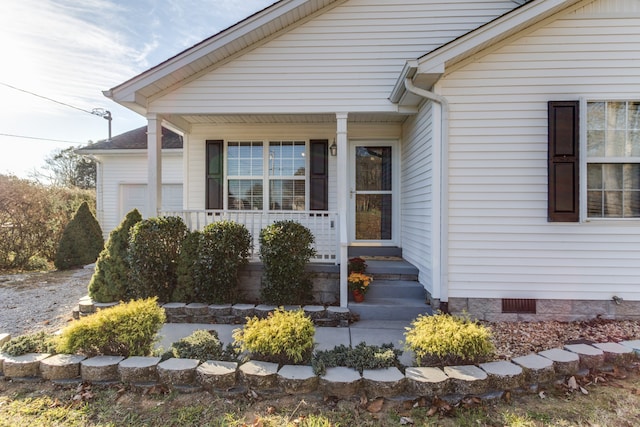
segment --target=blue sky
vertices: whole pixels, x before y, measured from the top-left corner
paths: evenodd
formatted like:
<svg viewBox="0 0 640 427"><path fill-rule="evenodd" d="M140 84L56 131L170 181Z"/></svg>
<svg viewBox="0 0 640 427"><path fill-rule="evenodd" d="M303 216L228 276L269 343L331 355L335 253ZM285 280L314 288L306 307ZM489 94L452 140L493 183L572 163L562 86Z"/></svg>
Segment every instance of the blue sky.
<svg viewBox="0 0 640 427"><path fill-rule="evenodd" d="M145 118L119 106L103 96L102 91L113 87L275 2L269 0L5 0L0 17L0 55L3 59L0 69L0 173L27 177L44 165L44 159L56 149L82 145L108 137L108 122L103 118L13 89L9 85L84 110L102 108L112 113L112 135L145 125Z"/></svg>

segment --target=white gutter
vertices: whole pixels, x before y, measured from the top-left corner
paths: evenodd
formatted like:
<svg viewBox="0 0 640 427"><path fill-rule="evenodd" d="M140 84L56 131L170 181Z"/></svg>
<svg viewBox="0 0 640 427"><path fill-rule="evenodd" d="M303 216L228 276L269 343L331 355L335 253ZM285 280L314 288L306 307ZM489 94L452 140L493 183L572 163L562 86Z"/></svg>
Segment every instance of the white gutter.
<svg viewBox="0 0 640 427"><path fill-rule="evenodd" d="M442 96L415 86L411 78L406 77L403 82L406 90L418 96L432 101L440 106L439 112L440 118L440 144L433 144L433 169L432 174L434 194L433 199L433 213L439 212L439 215L433 215L432 222L432 229L433 243L432 258L433 298L439 299L442 311L447 311L448 295L448 157L449 123L449 105L447 100ZM438 139L434 131L434 142Z"/></svg>

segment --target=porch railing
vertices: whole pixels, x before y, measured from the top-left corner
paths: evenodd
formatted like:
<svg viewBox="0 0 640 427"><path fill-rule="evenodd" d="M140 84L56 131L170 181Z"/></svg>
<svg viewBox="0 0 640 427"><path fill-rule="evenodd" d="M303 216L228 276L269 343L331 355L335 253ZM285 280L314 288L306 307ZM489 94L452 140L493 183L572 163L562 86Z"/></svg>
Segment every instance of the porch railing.
<svg viewBox="0 0 640 427"><path fill-rule="evenodd" d="M160 216L176 216L181 217L190 230L202 230L208 225L217 221L230 220L245 225L251 234L253 243L251 253L252 259L258 260L260 231L265 227L277 221L286 220L293 220L309 228L314 235L315 241L314 245L317 254L310 262L328 263L326 262L337 263L338 245L338 216L336 212L316 211L268 212L248 210L180 210L176 211L161 211Z"/></svg>

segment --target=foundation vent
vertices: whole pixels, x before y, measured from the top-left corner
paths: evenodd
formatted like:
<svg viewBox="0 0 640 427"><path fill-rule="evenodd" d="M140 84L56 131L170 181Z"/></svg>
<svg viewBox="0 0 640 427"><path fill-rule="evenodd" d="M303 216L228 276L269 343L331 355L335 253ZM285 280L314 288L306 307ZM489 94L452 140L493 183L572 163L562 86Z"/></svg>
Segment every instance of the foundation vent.
<svg viewBox="0 0 640 427"><path fill-rule="evenodd" d="M536 314L536 299L502 299L502 313L519 313Z"/></svg>

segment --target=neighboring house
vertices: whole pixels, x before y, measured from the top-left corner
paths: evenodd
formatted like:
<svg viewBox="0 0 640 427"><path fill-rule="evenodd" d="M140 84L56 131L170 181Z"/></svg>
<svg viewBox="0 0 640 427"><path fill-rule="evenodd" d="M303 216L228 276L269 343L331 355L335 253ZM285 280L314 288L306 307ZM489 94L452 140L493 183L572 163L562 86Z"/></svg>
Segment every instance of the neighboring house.
<svg viewBox="0 0 640 427"><path fill-rule="evenodd" d="M123 219L128 212L136 207L144 217L151 216L148 210L148 201L147 180L148 176L147 159L147 137L146 126L113 137L109 140L103 140L79 149L78 153L93 157L97 163L96 195L97 217L106 239L109 234ZM168 210L182 210L182 182L183 178L182 163L182 155L183 141L181 136L163 127L162 132L162 208Z"/></svg>
<svg viewBox="0 0 640 427"><path fill-rule="evenodd" d="M537 304L537 318L604 315L640 317L640 1L636 0L432 0L283 0L106 92L106 96L148 118L149 187L158 190L161 180L157 171L161 123L167 123L184 133L184 210L180 213L194 228L226 216L257 225L280 218L293 218L309 225L327 246L320 251L323 260L337 259L341 269L341 305L346 305L346 262L349 245L401 246L403 257L419 269L419 279L435 303L448 303L449 310L490 318L513 318L512 311L525 312ZM161 195L152 189L149 209L161 211Z"/></svg>

